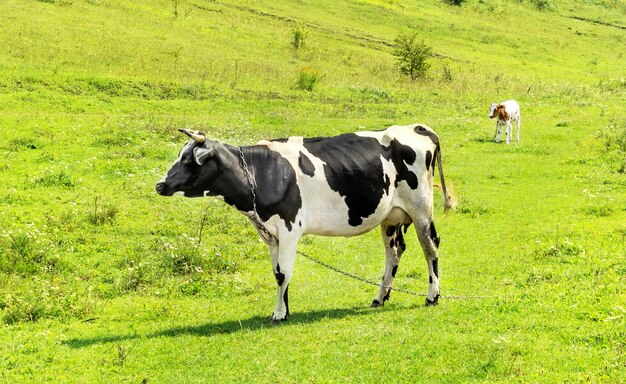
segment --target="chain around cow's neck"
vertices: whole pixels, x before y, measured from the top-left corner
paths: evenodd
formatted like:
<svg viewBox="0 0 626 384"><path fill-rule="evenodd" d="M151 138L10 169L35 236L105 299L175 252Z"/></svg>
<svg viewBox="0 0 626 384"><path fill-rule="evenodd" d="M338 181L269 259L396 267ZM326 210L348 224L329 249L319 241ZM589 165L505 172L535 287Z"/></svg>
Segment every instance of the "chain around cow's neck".
<svg viewBox="0 0 626 384"><path fill-rule="evenodd" d="M273 237L266 228L261 219L257 211L257 207L256 184L254 179L250 171L242 150L241 147L238 147L238 151L241 159L242 167L247 179L251 190L253 210L251 214L247 215L249 219L254 225L262 239L268 244L269 244Z"/></svg>

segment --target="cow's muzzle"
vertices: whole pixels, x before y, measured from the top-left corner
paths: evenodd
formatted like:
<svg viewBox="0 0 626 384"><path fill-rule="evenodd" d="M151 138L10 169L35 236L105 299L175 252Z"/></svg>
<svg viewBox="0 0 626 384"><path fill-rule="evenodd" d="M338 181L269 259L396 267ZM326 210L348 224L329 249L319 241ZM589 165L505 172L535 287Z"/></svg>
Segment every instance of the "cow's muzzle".
<svg viewBox="0 0 626 384"><path fill-rule="evenodd" d="M157 193L160 195L165 196L170 196L173 194L171 190L166 183L162 182L158 182L160 183L157 183L155 188Z"/></svg>

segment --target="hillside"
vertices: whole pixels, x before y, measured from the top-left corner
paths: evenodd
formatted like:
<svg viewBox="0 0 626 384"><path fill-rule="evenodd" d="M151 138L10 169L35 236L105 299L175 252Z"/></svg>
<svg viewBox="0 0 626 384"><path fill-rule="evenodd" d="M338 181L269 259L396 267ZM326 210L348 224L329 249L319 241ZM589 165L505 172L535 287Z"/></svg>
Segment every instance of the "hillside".
<svg viewBox="0 0 626 384"><path fill-rule="evenodd" d="M626 3L621 0L572 1L568 0L467 0L459 7L440 1L368 0L338 1L108 0L4 0L0 8L0 382L377 382L626 382L626 291L626 65ZM266 247L243 216L216 199L160 198L153 190L186 140L176 129L192 127L233 145L248 145L265 138L331 135L416 122L432 126L441 138L446 178L454 182L460 203L456 212L444 214L437 189L435 218L441 238L442 301L436 308L423 308L423 298L395 293L382 309L368 309L377 288L346 278L299 256L290 292L292 315L286 325L269 324L276 286ZM344 270L378 281L385 263L379 230L357 238L305 237L300 249ZM414 82L399 73L392 51L397 36L414 31L433 51L427 76ZM489 104L511 98L520 102L523 119L520 143L492 143L495 122L487 118ZM414 231L408 231L406 251L394 286L425 294L429 276ZM298 85L304 75L316 78L309 91ZM305 34L301 48L291 45L298 30Z"/></svg>

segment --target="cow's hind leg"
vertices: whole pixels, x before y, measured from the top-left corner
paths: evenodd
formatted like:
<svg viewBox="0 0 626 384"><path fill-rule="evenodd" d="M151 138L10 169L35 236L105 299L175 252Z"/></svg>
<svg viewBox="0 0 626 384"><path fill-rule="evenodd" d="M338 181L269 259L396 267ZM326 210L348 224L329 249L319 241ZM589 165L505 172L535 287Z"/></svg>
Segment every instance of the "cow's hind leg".
<svg viewBox="0 0 626 384"><path fill-rule="evenodd" d="M421 224L416 226L416 231L426 259L429 273L429 287L426 302L426 306L437 305L439 296L439 279L438 256L438 249L440 240L431 217L427 222L421 222Z"/></svg>
<svg viewBox="0 0 626 384"><path fill-rule="evenodd" d="M384 302L388 300L390 296L391 287L399 265L400 259L406 247L402 231L402 225L391 225L381 224L381 231L386 253L386 264L381 286L376 297L372 302L371 307L378 307L384 305Z"/></svg>
<svg viewBox="0 0 626 384"><path fill-rule="evenodd" d="M506 139L506 144L509 144L512 139L512 124L510 120L507 120L506 123L505 131Z"/></svg>

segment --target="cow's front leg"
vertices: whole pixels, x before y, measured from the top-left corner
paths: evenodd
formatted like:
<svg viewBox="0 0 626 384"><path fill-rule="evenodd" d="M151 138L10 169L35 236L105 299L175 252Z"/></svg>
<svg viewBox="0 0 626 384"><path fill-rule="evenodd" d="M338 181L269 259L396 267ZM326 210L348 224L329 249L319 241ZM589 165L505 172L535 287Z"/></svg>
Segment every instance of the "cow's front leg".
<svg viewBox="0 0 626 384"><path fill-rule="evenodd" d="M496 122L496 128L495 132L494 137L495 142L498 143L500 142L500 133L501 135L500 126L500 122L498 119Z"/></svg>
<svg viewBox="0 0 626 384"><path fill-rule="evenodd" d="M276 304L272 317L272 321L277 322L285 321L289 314L288 297L288 287L292 276L298 239L296 238L288 237L275 242L270 242L270 253L272 257L273 272L278 286L278 290Z"/></svg>
<svg viewBox="0 0 626 384"><path fill-rule="evenodd" d="M390 298L391 287L397 271L402 254L406 248L405 243L401 229L401 226L393 226L381 225L381 231L386 253L386 264L381 286L376 297L372 302L371 307L378 307L383 305Z"/></svg>

